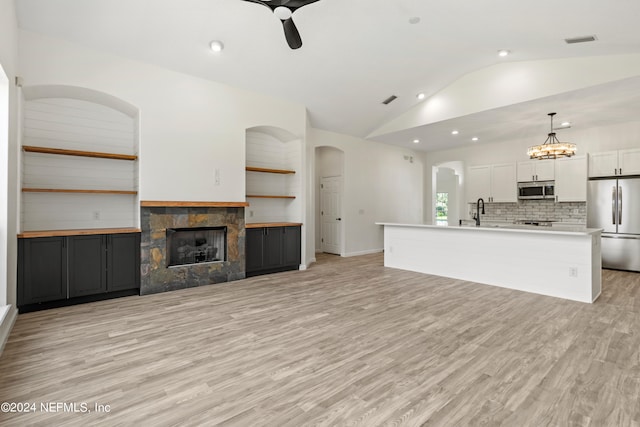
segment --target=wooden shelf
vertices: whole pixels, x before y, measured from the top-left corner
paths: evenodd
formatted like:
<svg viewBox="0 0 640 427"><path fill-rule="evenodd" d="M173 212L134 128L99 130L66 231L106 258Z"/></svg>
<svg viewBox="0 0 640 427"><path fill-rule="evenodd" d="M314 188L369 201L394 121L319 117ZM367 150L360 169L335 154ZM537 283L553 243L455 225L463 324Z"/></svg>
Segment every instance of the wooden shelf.
<svg viewBox="0 0 640 427"><path fill-rule="evenodd" d="M274 169L269 168L251 167L247 166L245 171L258 172L265 173L286 174L295 174L295 170Z"/></svg>
<svg viewBox="0 0 640 427"><path fill-rule="evenodd" d="M26 152L49 154L63 155L84 157L99 158L134 161L139 158L135 155L130 155L111 153L97 152L74 150L52 148L32 146L23 146L22 149Z"/></svg>
<svg viewBox="0 0 640 427"><path fill-rule="evenodd" d="M102 228L100 229L78 229L56 230L25 231L17 235L18 238L27 238L50 237L84 235L109 234L141 233L141 229L137 228Z"/></svg>
<svg viewBox="0 0 640 427"><path fill-rule="evenodd" d="M275 195L246 195L247 198L258 198L277 199L294 199L297 197L295 196Z"/></svg>
<svg viewBox="0 0 640 427"><path fill-rule="evenodd" d="M99 190L77 189L56 189L34 188L23 188L21 192L47 193L80 193L103 194L112 194L131 195L135 195L139 193L136 191L114 190Z"/></svg>

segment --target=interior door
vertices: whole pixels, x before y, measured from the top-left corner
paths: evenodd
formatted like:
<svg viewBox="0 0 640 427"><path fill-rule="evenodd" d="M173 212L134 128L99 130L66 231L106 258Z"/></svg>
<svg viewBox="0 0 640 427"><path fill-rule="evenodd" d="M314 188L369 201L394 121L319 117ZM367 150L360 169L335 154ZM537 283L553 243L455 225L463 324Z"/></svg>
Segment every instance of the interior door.
<svg viewBox="0 0 640 427"><path fill-rule="evenodd" d="M328 177L321 178L321 187L320 191L321 207L321 233L322 251L326 253L338 254L342 253L341 241L342 229L341 205L342 195L342 176Z"/></svg>
<svg viewBox="0 0 640 427"><path fill-rule="evenodd" d="M631 179L618 179L618 233L629 234L640 234L640 178L635 178Z"/></svg>

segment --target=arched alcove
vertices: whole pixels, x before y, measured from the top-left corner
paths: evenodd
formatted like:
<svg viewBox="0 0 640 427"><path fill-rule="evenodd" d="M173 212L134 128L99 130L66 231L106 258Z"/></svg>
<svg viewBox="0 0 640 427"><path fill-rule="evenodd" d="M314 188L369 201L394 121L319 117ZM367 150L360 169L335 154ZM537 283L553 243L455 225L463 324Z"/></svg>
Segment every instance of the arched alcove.
<svg viewBox="0 0 640 427"><path fill-rule="evenodd" d="M302 222L303 211L301 199L302 191L302 152L301 139L288 130L271 126L256 126L246 129L245 138L246 148L245 153L247 170L246 183L246 191L247 199L250 204L245 213L245 219L247 223L291 222Z"/></svg>
<svg viewBox="0 0 640 427"><path fill-rule="evenodd" d="M315 200L315 221L316 227L315 231L316 251L332 253L342 255L344 251L344 223L342 219L344 172L345 163L344 154L342 150L332 146L317 146L315 150L315 187L317 190ZM326 205L330 205L329 208L336 211L329 213ZM323 194L326 195L323 201Z"/></svg>
<svg viewBox="0 0 640 427"><path fill-rule="evenodd" d="M50 98L66 98L84 101L105 106L118 111L128 116L133 118L138 115L138 108L131 104L121 99L107 93L83 87L64 85L35 85L33 86L26 86L22 88L23 95L26 101Z"/></svg>
<svg viewBox="0 0 640 427"><path fill-rule="evenodd" d="M62 85L40 85L23 87L22 120L21 227L22 231L111 228L139 227L138 168L138 109L130 103L106 93L86 88Z"/></svg>
<svg viewBox="0 0 640 427"><path fill-rule="evenodd" d="M460 219L464 217L463 207L464 191L464 164L460 161L448 161L433 166L432 173L432 186L431 211L434 224L445 225L457 225ZM439 220L438 215L439 205L446 205L447 216L446 224L444 219ZM438 194L447 194L446 201L442 200L438 200Z"/></svg>

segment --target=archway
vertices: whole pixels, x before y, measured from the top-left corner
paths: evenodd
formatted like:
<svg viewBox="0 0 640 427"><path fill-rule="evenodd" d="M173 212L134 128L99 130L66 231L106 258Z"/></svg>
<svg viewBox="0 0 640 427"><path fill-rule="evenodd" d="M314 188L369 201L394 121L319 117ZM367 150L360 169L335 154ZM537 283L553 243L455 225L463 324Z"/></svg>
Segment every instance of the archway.
<svg viewBox="0 0 640 427"><path fill-rule="evenodd" d="M464 215L463 205L464 195L464 167L462 161L449 161L434 166L432 172L432 198L431 209L433 217L433 223L439 225L458 225L460 220Z"/></svg>
<svg viewBox="0 0 640 427"><path fill-rule="evenodd" d="M315 200L316 252L323 252L343 255L345 246L344 241L344 229L346 225L343 213L344 155L343 150L330 146L320 146L315 148L315 188L318 189Z"/></svg>

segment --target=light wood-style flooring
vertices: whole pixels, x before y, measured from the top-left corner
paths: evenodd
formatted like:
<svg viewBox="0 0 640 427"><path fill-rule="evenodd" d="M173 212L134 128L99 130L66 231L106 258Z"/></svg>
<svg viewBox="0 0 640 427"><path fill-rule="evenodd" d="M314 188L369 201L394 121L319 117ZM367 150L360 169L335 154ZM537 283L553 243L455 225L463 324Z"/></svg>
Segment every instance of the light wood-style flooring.
<svg viewBox="0 0 640 427"><path fill-rule="evenodd" d="M381 253L351 258L320 255L310 270L261 276L245 280L142 297L138 296L20 315L0 360L0 401L37 403L38 411L26 414L0 413L0 426L118 425L145 426L383 426L640 426L640 274L603 271L603 296L593 305L383 267ZM109 405L109 413L44 413L38 405L50 402Z"/></svg>

